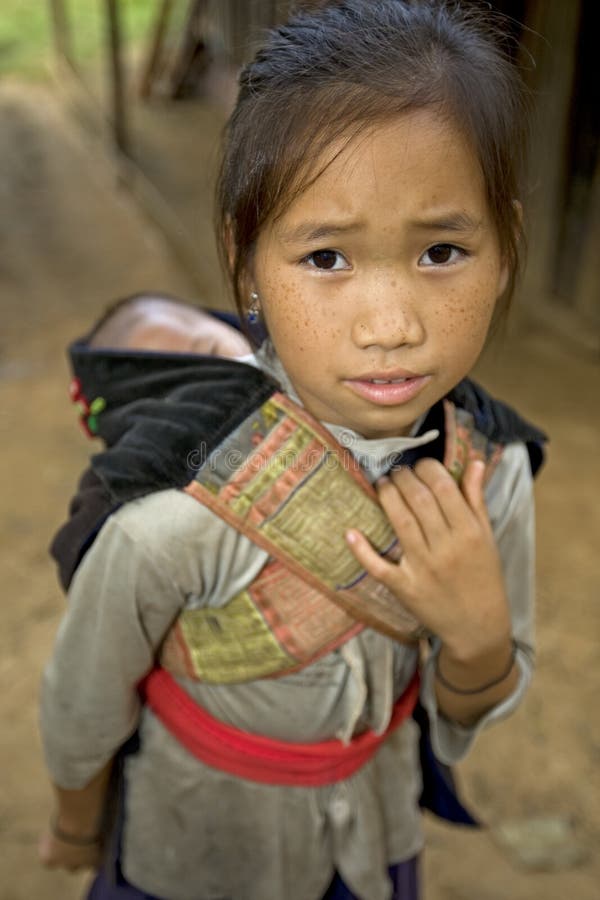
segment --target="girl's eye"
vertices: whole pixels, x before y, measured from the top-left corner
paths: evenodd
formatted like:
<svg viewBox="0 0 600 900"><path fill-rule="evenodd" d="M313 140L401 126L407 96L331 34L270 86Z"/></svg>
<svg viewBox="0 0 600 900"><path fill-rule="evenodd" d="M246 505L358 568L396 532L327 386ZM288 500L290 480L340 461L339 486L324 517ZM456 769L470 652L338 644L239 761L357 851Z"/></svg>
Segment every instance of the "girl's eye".
<svg viewBox="0 0 600 900"><path fill-rule="evenodd" d="M466 255L465 251L451 244L440 243L430 247L422 256L419 261L419 264L427 266L442 266L454 263Z"/></svg>
<svg viewBox="0 0 600 900"><path fill-rule="evenodd" d="M344 256L338 251L327 249L312 252L301 261L306 263L311 267L323 270L337 270L346 269L350 267Z"/></svg>

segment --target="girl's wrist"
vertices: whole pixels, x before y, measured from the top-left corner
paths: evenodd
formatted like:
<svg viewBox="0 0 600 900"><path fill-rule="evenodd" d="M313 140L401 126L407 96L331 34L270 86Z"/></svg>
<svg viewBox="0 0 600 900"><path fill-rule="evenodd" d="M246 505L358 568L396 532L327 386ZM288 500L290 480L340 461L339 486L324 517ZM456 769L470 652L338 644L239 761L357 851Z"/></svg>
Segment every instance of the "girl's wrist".
<svg viewBox="0 0 600 900"><path fill-rule="evenodd" d="M447 673L440 666L440 656L436 659L435 676L438 682L447 690L455 694L465 696L481 694L499 686L508 679L513 670L516 657L517 645L515 641L511 639L510 650L502 667L498 666L493 675L491 666L485 666L489 669L489 673L485 679L480 671L482 681L474 681L472 669L467 674L463 671L460 675L465 675L465 681L459 684L449 678Z"/></svg>
<svg viewBox="0 0 600 900"><path fill-rule="evenodd" d="M510 651L512 636L512 624L508 610L508 605L505 601L498 603L496 612L489 617L489 621L485 628L481 626L471 626L468 622L459 626L456 634L439 635L442 642L442 648L444 655L450 663L467 668L474 668L501 660Z"/></svg>
<svg viewBox="0 0 600 900"><path fill-rule="evenodd" d="M88 847L99 843L101 838L100 830L91 831L85 828L79 828L75 823L66 823L57 815L50 818L50 831L53 836L62 842L77 847Z"/></svg>
<svg viewBox="0 0 600 900"><path fill-rule="evenodd" d="M441 685L458 694L478 693L496 686L508 678L512 671L516 656L516 644L509 633L494 644L470 653L463 650L457 653L443 643L435 665L436 679Z"/></svg>

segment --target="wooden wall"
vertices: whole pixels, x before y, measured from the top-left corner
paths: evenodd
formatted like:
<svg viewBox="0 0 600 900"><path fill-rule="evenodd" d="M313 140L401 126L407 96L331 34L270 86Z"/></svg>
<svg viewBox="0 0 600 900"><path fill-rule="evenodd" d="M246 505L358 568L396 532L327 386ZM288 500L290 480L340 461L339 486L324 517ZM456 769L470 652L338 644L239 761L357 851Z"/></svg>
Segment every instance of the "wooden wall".
<svg viewBox="0 0 600 900"><path fill-rule="evenodd" d="M535 315L553 319L557 327L598 349L600 332L600 191L599 126L600 103L592 23L595 0L528 0L526 13L523 62L535 100L536 115L533 133L529 185L529 251L522 301ZM530 66L529 53L535 61L535 70Z"/></svg>
<svg viewBox="0 0 600 900"><path fill-rule="evenodd" d="M543 321L588 346L600 356L600 165L599 160L600 104L595 47L597 0L494 0L493 6L509 17L506 27L520 40L522 49L518 60L534 97L535 113L528 189L525 202L528 243L528 262L518 304L532 320ZM292 6L319 5L323 0L156 0L157 27L153 38L149 35L148 64L168 30L160 27L160 13L171 15L175 7L185 11L188 34L176 36L180 64L190 65L191 83L202 70L206 60L194 58L189 45L190 34L212 65L222 65L229 71L233 87L235 72L260 43L263 30L284 19ZM125 49L118 33L118 17L127 0L104 0L107 24L107 72L111 73L114 133L121 151L127 152L127 106L151 94L152 64L143 74L144 92L125 91L120 65ZM48 0L54 15L58 54L68 57L68 4L63 0ZM188 96L186 79L180 79L181 92L173 90L172 97ZM187 56L180 51L188 40Z"/></svg>

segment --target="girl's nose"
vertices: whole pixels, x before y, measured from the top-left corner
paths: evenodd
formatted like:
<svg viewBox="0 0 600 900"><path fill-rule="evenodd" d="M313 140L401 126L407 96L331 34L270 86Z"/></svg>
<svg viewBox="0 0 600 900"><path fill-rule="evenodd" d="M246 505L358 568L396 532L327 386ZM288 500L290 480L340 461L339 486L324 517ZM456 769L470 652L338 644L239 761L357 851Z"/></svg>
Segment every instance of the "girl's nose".
<svg viewBox="0 0 600 900"><path fill-rule="evenodd" d="M352 325L352 337L356 346L362 349L377 347L386 350L391 350L404 345L413 346L419 345L424 340L424 331L423 324L410 298L404 297L395 289L383 296L379 293L372 296L370 302L361 303L354 317Z"/></svg>

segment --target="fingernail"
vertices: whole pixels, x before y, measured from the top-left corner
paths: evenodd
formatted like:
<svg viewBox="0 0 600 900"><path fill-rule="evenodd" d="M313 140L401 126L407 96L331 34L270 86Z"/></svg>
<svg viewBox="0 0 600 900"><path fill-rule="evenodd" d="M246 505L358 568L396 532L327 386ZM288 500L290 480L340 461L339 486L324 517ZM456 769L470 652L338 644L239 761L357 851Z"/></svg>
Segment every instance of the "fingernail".
<svg viewBox="0 0 600 900"><path fill-rule="evenodd" d="M357 537L355 533L351 531L347 531L345 535L347 542L351 544L355 544L357 540Z"/></svg>

